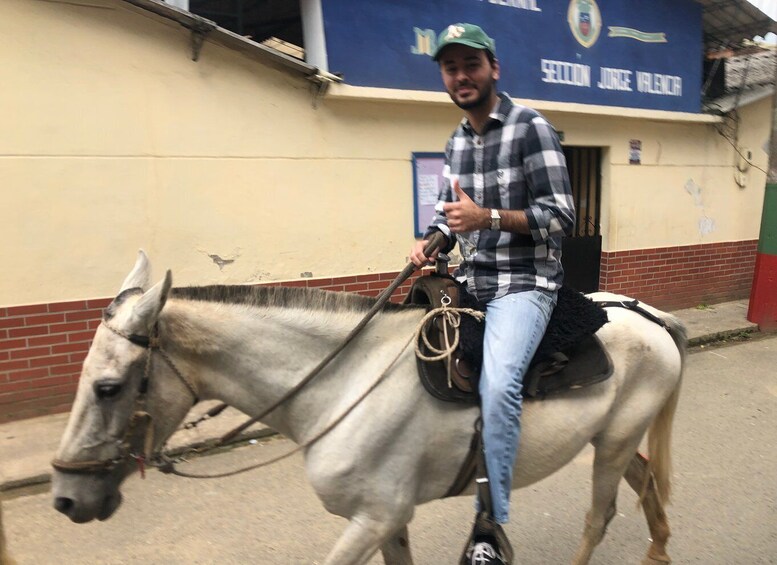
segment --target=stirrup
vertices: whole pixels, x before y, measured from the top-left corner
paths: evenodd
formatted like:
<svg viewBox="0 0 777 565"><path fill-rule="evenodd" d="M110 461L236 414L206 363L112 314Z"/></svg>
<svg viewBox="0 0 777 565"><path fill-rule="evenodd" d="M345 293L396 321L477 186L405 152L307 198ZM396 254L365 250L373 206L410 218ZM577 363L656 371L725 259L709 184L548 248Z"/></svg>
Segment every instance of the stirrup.
<svg viewBox="0 0 777 565"><path fill-rule="evenodd" d="M513 561L513 550L508 538L501 525L496 522L492 517L485 512L479 512L475 518L472 531L464 546L459 565L471 565L471 554L475 544L475 540L482 537L493 539L502 560L508 565L512 565Z"/></svg>

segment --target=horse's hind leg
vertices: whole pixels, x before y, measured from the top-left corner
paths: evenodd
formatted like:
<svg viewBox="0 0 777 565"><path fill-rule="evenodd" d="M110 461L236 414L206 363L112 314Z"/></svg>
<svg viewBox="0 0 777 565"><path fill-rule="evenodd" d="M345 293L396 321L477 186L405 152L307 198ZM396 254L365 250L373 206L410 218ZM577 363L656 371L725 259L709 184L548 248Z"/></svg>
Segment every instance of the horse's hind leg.
<svg viewBox="0 0 777 565"><path fill-rule="evenodd" d="M664 509L656 490L653 479L649 474L647 459L637 452L630 462L624 476L628 483L641 499L642 506L646 517L651 535L652 543L648 551L647 557L643 561L643 565L656 565L670 563L670 559L666 552L666 544L670 534L670 530Z"/></svg>
<svg viewBox="0 0 777 565"><path fill-rule="evenodd" d="M378 549L386 547L387 542L391 550L395 547L391 542L392 536L401 535L402 531L402 523L380 521L361 515L352 517L345 530L325 560L325 565L362 565L368 562ZM392 556L401 555L394 552ZM402 560L395 563L403 564Z"/></svg>
<svg viewBox="0 0 777 565"><path fill-rule="evenodd" d="M409 536L407 526L403 526L390 537L381 547L385 565L413 565L412 557L409 545Z"/></svg>
<svg viewBox="0 0 777 565"><path fill-rule="evenodd" d="M595 547L599 544L605 534L607 526L616 513L616 499L618 486L628 463L628 459L636 448L626 450L620 446L615 447L598 444L596 448L593 469L592 494L592 506L587 514L583 537L573 561L574 565L584 565L588 563Z"/></svg>

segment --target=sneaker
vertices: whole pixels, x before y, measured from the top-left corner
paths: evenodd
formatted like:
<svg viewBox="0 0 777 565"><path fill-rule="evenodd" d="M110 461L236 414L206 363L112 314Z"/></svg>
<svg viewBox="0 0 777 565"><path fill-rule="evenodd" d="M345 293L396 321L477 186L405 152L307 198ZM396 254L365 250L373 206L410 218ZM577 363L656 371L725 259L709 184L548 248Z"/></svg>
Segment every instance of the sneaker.
<svg viewBox="0 0 777 565"><path fill-rule="evenodd" d="M470 565L505 565L505 562L495 545L489 541L478 541L472 546L471 550Z"/></svg>

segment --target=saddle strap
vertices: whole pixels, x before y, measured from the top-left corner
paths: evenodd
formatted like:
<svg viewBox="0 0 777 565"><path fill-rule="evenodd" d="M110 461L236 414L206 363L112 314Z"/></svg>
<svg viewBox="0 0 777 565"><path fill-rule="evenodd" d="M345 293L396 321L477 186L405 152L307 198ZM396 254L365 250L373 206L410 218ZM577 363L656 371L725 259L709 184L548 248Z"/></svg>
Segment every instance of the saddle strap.
<svg viewBox="0 0 777 565"><path fill-rule="evenodd" d="M482 417L476 421L475 426L476 435L478 438L477 463L477 474L476 478L477 492L481 507L480 511L489 517L493 517L493 507L490 483L485 456L485 447L482 439L483 425Z"/></svg>
<svg viewBox="0 0 777 565"><path fill-rule="evenodd" d="M634 311L649 320L659 325L668 331L669 329L668 325L662 319L648 311L639 305L639 301L636 299L629 301L597 301L596 304L603 308L614 307L619 307Z"/></svg>
<svg viewBox="0 0 777 565"><path fill-rule="evenodd" d="M460 495L464 490L472 481L476 474L478 465L477 461L479 453L482 453L481 438L479 431L476 430L473 435L467 455L454 481L442 498L454 497Z"/></svg>
<svg viewBox="0 0 777 565"><path fill-rule="evenodd" d="M481 504L481 510L491 517L493 508L485 458L485 453L482 438L482 418L478 417L475 423L475 429L467 455L453 483L446 493L443 498L458 496L475 478L477 486L477 494Z"/></svg>

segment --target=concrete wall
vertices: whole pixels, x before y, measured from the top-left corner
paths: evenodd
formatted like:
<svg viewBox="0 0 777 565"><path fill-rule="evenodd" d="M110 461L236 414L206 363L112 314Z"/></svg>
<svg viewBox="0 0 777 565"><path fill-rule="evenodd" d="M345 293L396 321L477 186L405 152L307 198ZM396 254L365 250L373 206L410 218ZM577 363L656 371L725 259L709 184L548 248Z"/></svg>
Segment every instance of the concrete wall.
<svg viewBox="0 0 777 565"><path fill-rule="evenodd" d="M187 30L116 0L73 2L8 0L0 5L0 31L13 48L0 51L0 66L12 80L0 93L5 135L0 138L1 205L8 220L0 224L1 258L13 270L0 283L0 306L111 296L142 246L157 267L173 269L176 284L239 283L298 279L304 272L320 278L400 269L413 239L411 151L439 151L460 117L455 106L323 99L315 108L310 83L299 75L207 41L197 63L190 60ZM567 145L605 146L603 217L604 250L612 250L757 239L764 174L751 168L747 189L738 189L733 180L734 151L711 125L546 112L556 126L565 132ZM739 134L763 169L767 160L761 147L768 137L768 102L745 110ZM643 165L628 165L629 139L643 141Z"/></svg>
<svg viewBox="0 0 777 565"><path fill-rule="evenodd" d="M110 295L116 290L140 246L146 249L157 266L173 269L176 284L235 283L296 279L304 272L316 277L387 270L402 264L412 241L412 200L408 134L429 114L423 107L407 111L314 107L310 83L303 78L211 43L205 44L199 63L189 60L189 36L182 27L147 15L118 2L103 2L100 8L69 3L10 0L0 6L0 30L15 49L0 52L0 66L14 77L13 88L0 91L7 135L0 139L0 176L4 181L0 206L14 215L0 226L3 261L16 269L0 286L0 304L12 305ZM437 135L423 145L438 146L456 116L443 110ZM375 135L388 123L392 123L392 137ZM220 269L211 256L234 261Z"/></svg>

